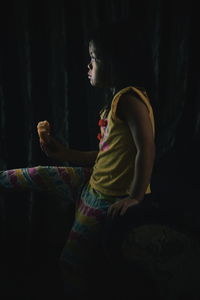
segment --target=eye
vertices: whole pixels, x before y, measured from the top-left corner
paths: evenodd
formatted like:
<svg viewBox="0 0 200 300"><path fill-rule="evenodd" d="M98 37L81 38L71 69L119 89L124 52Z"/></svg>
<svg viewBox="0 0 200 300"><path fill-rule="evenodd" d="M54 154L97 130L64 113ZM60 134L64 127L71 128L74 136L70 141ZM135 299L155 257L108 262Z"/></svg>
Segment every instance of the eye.
<svg viewBox="0 0 200 300"><path fill-rule="evenodd" d="M97 58L93 56L91 56L91 61L95 61L96 63L97 59Z"/></svg>

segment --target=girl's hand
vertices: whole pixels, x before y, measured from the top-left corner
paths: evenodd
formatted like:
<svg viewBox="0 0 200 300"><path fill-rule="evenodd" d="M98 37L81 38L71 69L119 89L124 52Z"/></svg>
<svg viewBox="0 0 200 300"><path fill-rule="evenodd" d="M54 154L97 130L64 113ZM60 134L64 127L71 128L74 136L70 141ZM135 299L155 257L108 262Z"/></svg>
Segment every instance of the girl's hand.
<svg viewBox="0 0 200 300"><path fill-rule="evenodd" d="M48 121L42 121L38 123L37 128L38 134L39 136L40 146L43 152L49 157L56 160L63 161L65 160L66 154L66 147L50 135L50 125Z"/></svg>
<svg viewBox="0 0 200 300"><path fill-rule="evenodd" d="M50 136L50 126L49 122L45 120L46 121L40 121L37 125L37 131L39 136L40 142L41 143L47 142L48 140L48 136Z"/></svg>
<svg viewBox="0 0 200 300"><path fill-rule="evenodd" d="M111 217L117 216L118 215L123 216L126 212L129 207L136 205L138 205L141 201L138 200L134 198L126 197L128 198L125 198L116 202L109 207L108 211L108 215L111 215Z"/></svg>

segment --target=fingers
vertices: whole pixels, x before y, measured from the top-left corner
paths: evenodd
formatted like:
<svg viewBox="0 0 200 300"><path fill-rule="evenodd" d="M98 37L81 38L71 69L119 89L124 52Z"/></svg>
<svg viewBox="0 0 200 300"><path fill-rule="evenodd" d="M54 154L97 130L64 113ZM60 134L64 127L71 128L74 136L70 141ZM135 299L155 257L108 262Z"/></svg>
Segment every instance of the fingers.
<svg viewBox="0 0 200 300"><path fill-rule="evenodd" d="M45 120L46 121L42 121L37 124L37 131L41 142L49 142L48 138L50 135L50 126L49 122Z"/></svg>
<svg viewBox="0 0 200 300"><path fill-rule="evenodd" d="M50 136L47 132L43 131L40 131L39 140L40 138L40 143L47 144L50 142Z"/></svg>
<svg viewBox="0 0 200 300"><path fill-rule="evenodd" d="M56 159L61 156L60 155L62 149L62 145L54 138L50 135L50 126L49 122L45 120L46 121L42 121L37 124L37 130L39 138L41 150L49 157L52 158Z"/></svg>
<svg viewBox="0 0 200 300"><path fill-rule="evenodd" d="M122 201L117 201L117 202L111 205L108 210L108 216L109 214L112 218L118 215L121 215L122 210L125 211L123 210L124 204Z"/></svg>
<svg viewBox="0 0 200 300"><path fill-rule="evenodd" d="M42 129L43 128L50 132L50 125L48 121L46 120L44 121L40 121L37 125L37 129Z"/></svg>
<svg viewBox="0 0 200 300"><path fill-rule="evenodd" d="M120 216L123 216L126 212L129 206L127 202L125 202L121 209L120 214Z"/></svg>
<svg viewBox="0 0 200 300"><path fill-rule="evenodd" d="M54 155L55 157L55 153L58 152L57 145L54 141L54 139L50 136L46 136L42 139L40 139L40 146L43 152L48 156L52 156Z"/></svg>
<svg viewBox="0 0 200 300"><path fill-rule="evenodd" d="M108 216L109 214L112 218L118 215L121 216L122 216L126 213L127 209L131 206L137 205L139 202L139 201L135 199L125 198L127 199L120 200L111 205L108 210Z"/></svg>

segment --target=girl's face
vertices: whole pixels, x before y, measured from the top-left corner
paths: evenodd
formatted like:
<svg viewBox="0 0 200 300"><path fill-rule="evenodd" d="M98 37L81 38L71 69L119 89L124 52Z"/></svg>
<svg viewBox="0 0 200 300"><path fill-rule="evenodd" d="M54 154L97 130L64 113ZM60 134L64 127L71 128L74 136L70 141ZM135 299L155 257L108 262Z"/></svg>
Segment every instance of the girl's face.
<svg viewBox="0 0 200 300"><path fill-rule="evenodd" d="M89 47L90 62L88 65L88 69L89 69L88 73L88 77L92 86L97 87L105 88L106 87L111 87L111 81L109 78L108 73L106 70L106 65L98 56L97 51L93 42L91 41L90 40Z"/></svg>

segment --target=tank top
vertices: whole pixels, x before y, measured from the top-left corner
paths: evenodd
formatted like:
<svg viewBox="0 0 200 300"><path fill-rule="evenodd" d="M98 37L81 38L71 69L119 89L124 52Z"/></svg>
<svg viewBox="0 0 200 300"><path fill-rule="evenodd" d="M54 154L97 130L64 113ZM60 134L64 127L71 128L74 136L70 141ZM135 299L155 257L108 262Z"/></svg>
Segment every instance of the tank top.
<svg viewBox="0 0 200 300"><path fill-rule="evenodd" d="M89 183L94 189L105 195L112 196L124 196L129 194L130 186L134 177L134 169L136 153L136 147L131 132L127 123L117 117L116 112L119 100L122 95L129 92L133 92L137 95L133 99L133 101L138 101L142 100L148 110L153 132L154 135L154 120L153 111L148 97L146 92L134 87L130 86L119 91L114 97L111 104L111 108L108 116L104 119L105 111L101 112L99 124L101 131L99 135L100 142L99 143L99 152L97 156ZM150 193L151 192L149 183L146 193Z"/></svg>

